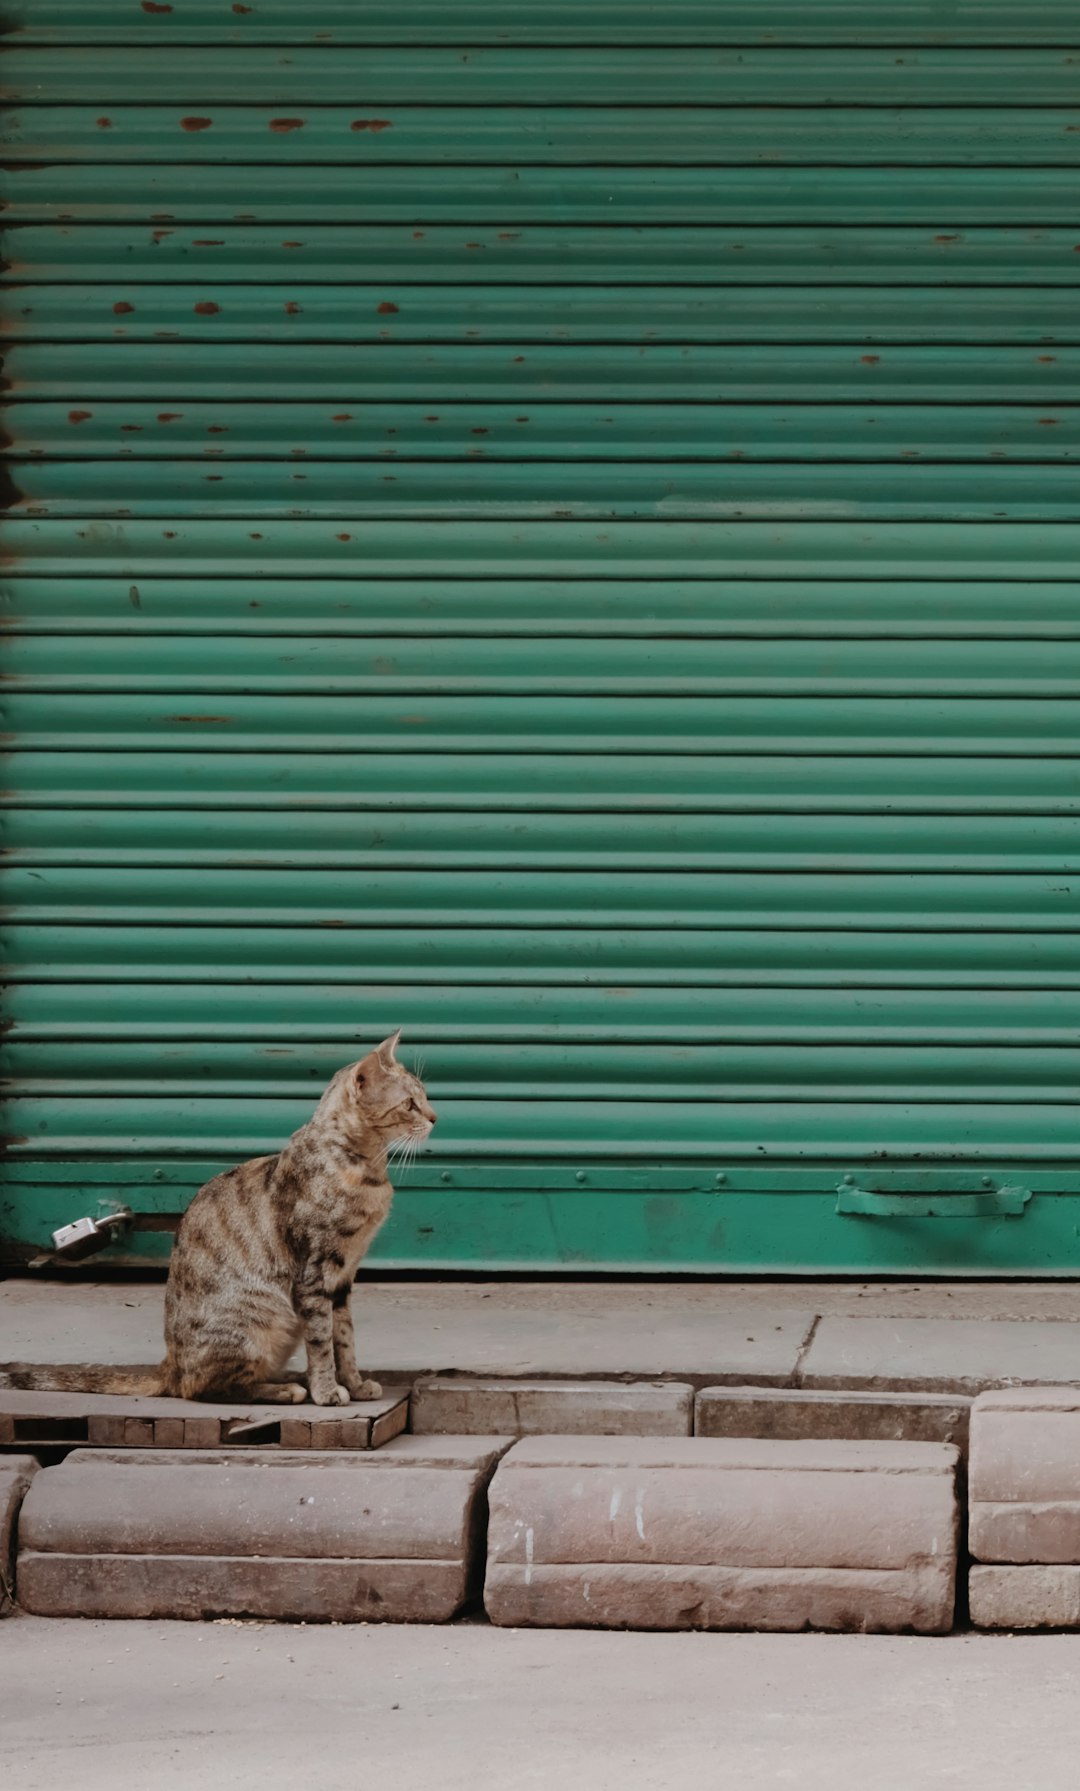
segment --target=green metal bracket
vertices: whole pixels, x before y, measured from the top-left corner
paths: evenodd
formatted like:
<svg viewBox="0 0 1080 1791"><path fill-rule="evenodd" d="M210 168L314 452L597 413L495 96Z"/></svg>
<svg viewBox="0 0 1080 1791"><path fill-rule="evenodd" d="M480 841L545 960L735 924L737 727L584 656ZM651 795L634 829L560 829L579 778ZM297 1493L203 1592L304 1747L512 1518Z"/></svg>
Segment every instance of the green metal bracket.
<svg viewBox="0 0 1080 1791"><path fill-rule="evenodd" d="M1031 1189L1013 1182L997 1181L994 1177L937 1173L931 1174L878 1174L858 1178L846 1175L837 1188L836 1213L840 1215L882 1218L992 1218L1022 1216L1031 1198Z"/></svg>

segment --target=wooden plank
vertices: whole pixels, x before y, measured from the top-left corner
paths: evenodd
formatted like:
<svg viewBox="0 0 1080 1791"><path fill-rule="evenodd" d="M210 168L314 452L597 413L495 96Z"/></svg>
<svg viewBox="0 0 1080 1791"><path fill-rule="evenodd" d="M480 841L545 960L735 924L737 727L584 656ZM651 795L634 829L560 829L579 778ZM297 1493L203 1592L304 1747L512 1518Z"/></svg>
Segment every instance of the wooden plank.
<svg viewBox="0 0 1080 1791"><path fill-rule="evenodd" d="M222 1404L136 1396L19 1391L0 1387L0 1441L88 1442L91 1446L155 1449L269 1445L286 1446L285 1430L291 1425L289 1447L312 1446L322 1450L377 1448L405 1427L409 1395L401 1389L388 1389L380 1399L346 1407ZM373 1426L379 1420L377 1439Z"/></svg>

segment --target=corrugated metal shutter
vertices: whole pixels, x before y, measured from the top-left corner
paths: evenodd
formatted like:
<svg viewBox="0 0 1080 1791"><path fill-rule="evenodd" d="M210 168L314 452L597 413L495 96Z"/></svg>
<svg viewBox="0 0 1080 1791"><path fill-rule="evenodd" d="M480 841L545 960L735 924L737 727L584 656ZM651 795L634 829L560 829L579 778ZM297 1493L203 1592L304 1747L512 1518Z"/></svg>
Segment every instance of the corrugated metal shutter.
<svg viewBox="0 0 1080 1791"><path fill-rule="evenodd" d="M11 1110L5 1229L23 1245L117 1192L146 1213L177 1211L204 1175L299 1124L331 1069L394 1024L422 1051L443 1122L378 1248L383 1263L1075 1271L1078 1265L1077 760L1080 33L1075 5L830 0L371 4L342 0L8 0L9 576L7 865Z"/></svg>

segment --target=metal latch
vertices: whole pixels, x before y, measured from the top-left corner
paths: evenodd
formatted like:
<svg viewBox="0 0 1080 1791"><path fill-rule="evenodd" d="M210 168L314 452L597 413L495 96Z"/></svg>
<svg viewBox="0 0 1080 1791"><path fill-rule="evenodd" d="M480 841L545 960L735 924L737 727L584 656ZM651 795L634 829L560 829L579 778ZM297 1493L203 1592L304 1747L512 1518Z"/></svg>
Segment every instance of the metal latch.
<svg viewBox="0 0 1080 1791"><path fill-rule="evenodd" d="M860 1176L846 1175L837 1187L836 1213L840 1215L888 1218L997 1218L1023 1215L1031 1196L1031 1189L1018 1183L989 1176L936 1171L925 1173L876 1173Z"/></svg>
<svg viewBox="0 0 1080 1791"><path fill-rule="evenodd" d="M52 1235L53 1251L35 1259L31 1266L39 1266L59 1260L65 1262L78 1262L100 1251L130 1227L135 1216L128 1206L115 1206L101 1211L97 1217L85 1216L59 1228Z"/></svg>

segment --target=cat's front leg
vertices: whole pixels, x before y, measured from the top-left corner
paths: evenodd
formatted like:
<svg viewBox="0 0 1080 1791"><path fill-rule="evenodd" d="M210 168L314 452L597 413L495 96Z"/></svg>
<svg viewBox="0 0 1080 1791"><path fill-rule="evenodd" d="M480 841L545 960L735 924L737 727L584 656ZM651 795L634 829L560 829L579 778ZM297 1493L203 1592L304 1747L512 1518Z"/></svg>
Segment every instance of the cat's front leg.
<svg viewBox="0 0 1080 1791"><path fill-rule="evenodd" d="M336 1289L332 1297L333 1307L333 1343L337 1376L354 1400L367 1400L379 1397L382 1391L380 1383L362 1376L356 1363L353 1320L351 1307L352 1281Z"/></svg>
<svg viewBox="0 0 1080 1791"><path fill-rule="evenodd" d="M330 1296L324 1289L321 1265L308 1264L302 1272L294 1293L295 1308L301 1321L308 1362L307 1381L311 1400L318 1405L349 1404L350 1390L338 1381L335 1366L333 1316Z"/></svg>

